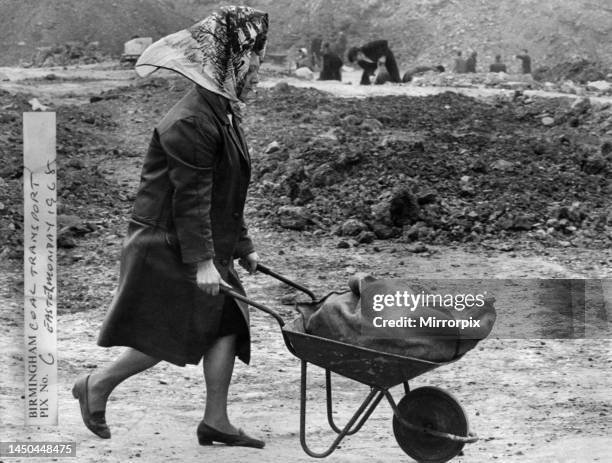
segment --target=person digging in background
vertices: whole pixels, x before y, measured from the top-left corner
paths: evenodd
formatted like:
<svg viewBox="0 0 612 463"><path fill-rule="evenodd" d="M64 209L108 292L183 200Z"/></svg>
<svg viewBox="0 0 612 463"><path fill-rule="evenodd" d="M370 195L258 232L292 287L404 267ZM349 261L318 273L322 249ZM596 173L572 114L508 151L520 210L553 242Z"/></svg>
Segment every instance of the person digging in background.
<svg viewBox="0 0 612 463"><path fill-rule="evenodd" d="M467 71L467 65L466 60L463 59L461 51L457 51L456 58L455 58L453 71L456 73L460 74L468 72Z"/></svg>
<svg viewBox="0 0 612 463"><path fill-rule="evenodd" d="M363 70L360 85L371 85L371 78L376 72L378 68L378 62L384 56L384 64L388 72L390 81L396 83L400 82L399 70L394 55L390 49L387 40L378 40L366 44L360 47L352 47L348 53L348 58L349 62L358 64Z"/></svg>
<svg viewBox="0 0 612 463"><path fill-rule="evenodd" d="M528 53L528 49L523 49L523 53L515 56L517 60L518 58L521 62L521 72L524 74L530 74L531 72L531 58Z"/></svg>
<svg viewBox="0 0 612 463"><path fill-rule="evenodd" d="M472 50L466 61L466 72L469 73L476 73L477 57L477 52Z"/></svg>
<svg viewBox="0 0 612 463"><path fill-rule="evenodd" d="M321 55L322 53L322 66L320 74L319 80L336 80L341 81L341 69L343 64L341 58L336 54L332 51L329 43L325 43L322 48Z"/></svg>
<svg viewBox="0 0 612 463"><path fill-rule="evenodd" d="M507 71L507 66L501 60L501 55L496 55L495 60L495 62L490 65L489 70L490 72L494 72L498 73L502 72L506 73Z"/></svg>
<svg viewBox="0 0 612 463"><path fill-rule="evenodd" d="M188 29L169 35L150 46L139 58L135 69L143 77L160 68L171 69L197 84L166 115L155 129L142 169L141 180L122 253L119 286L98 337L99 346L126 346L124 353L111 364L76 381L72 394L78 399L84 424L98 436L109 439L111 434L105 420L106 403L111 392L127 378L152 367L163 360L181 366L203 362L206 396L204 416L197 428L197 437L201 446L219 442L229 445L262 448L265 442L250 437L230 423L227 413L228 392L236 355L247 364L250 358L249 313L245 305L219 294L219 286L227 282L240 293L244 292L232 262L237 257L250 272L255 271L258 259L242 217L250 175L250 157L240 125L240 107L257 81L257 72L265 51L268 27L268 14L246 7L225 7Z"/></svg>

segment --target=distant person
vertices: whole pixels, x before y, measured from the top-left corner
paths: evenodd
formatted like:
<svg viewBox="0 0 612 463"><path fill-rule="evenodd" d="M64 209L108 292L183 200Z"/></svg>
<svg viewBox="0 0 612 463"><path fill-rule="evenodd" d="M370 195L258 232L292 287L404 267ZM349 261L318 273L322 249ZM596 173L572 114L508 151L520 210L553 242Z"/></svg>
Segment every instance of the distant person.
<svg viewBox="0 0 612 463"><path fill-rule="evenodd" d="M419 75L429 72L436 72L440 73L445 72L445 68L441 64L436 66L418 66L413 69L409 70L405 72L402 78L402 82L406 83L412 81L413 78Z"/></svg>
<svg viewBox="0 0 612 463"><path fill-rule="evenodd" d="M522 74L531 74L531 58L528 53L528 49L523 49L523 53L518 55L516 55L516 59L522 60L521 61Z"/></svg>
<svg viewBox="0 0 612 463"><path fill-rule="evenodd" d="M347 39L346 35L343 31L339 31L336 41L331 48L331 51L337 55L344 62L344 56L346 52L347 46Z"/></svg>
<svg viewBox="0 0 612 463"><path fill-rule="evenodd" d="M495 62L490 65L489 67L489 71L491 72L498 73L502 72L507 73L507 66L501 60L501 54L500 56L499 54L495 56Z"/></svg>
<svg viewBox="0 0 612 463"><path fill-rule="evenodd" d="M462 52L457 50L457 54L454 63L454 67L453 71L456 73L460 74L468 72L467 71L467 66L466 61L462 56Z"/></svg>
<svg viewBox="0 0 612 463"><path fill-rule="evenodd" d="M366 44L360 47L352 47L348 53L348 60L352 63L356 62L363 70L360 85L371 85L370 77L374 76L379 66L379 59L383 57L385 58L384 64L389 75L390 81L396 83L401 82L398 67L394 56L389 47L387 40L377 40Z"/></svg>
<svg viewBox="0 0 612 463"><path fill-rule="evenodd" d="M472 51L466 61L466 72L469 73L476 73L477 53L476 51Z"/></svg>
<svg viewBox="0 0 612 463"><path fill-rule="evenodd" d="M337 80L341 81L341 77L342 59L335 53L331 49L330 43L326 42L323 46L321 51L322 59L322 65L319 80Z"/></svg>
<svg viewBox="0 0 612 463"><path fill-rule="evenodd" d="M321 50L323 42L321 35L317 35L316 37L312 39L310 47L311 63L313 70L317 68L321 67L321 62L322 58L321 54Z"/></svg>

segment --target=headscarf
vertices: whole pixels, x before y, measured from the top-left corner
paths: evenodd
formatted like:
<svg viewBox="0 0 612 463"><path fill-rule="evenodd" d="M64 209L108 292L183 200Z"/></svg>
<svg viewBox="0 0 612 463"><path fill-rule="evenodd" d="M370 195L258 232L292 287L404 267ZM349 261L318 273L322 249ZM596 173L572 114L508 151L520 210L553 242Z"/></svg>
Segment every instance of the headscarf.
<svg viewBox="0 0 612 463"><path fill-rule="evenodd" d="M256 53L263 59L267 40L268 17L266 13L248 7L238 6L227 6L212 14L189 28L167 36L154 43L145 50L136 63L136 72L142 77L146 77L161 67L181 74L207 90L223 96L232 102L237 103L248 71L251 53Z"/></svg>

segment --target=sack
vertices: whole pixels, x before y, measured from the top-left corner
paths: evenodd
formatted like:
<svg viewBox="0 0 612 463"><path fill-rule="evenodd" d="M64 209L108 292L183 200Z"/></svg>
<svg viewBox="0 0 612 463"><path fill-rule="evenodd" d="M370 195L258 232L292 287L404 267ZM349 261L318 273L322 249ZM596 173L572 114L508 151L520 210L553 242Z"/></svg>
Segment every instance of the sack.
<svg viewBox="0 0 612 463"><path fill-rule="evenodd" d="M392 288L384 288L388 283L384 280L376 280L370 276L357 275L349 280L350 291L342 293L331 293L315 306L299 306L304 320L305 331L310 334L377 351L437 362L446 362L460 357L476 346L479 341L487 337L491 331L496 317L493 298L485 299L483 307L474 307L468 310L458 311L441 307L420 307L418 313L420 317L435 317L437 321L464 320L479 320L477 327L459 328L447 325L457 325L457 322L441 323L446 326L434 326L417 329L382 329L373 327L371 311L362 310L362 300L359 296L365 291L375 290L379 294L391 293ZM412 288L405 288L415 294L427 290L415 282Z"/></svg>

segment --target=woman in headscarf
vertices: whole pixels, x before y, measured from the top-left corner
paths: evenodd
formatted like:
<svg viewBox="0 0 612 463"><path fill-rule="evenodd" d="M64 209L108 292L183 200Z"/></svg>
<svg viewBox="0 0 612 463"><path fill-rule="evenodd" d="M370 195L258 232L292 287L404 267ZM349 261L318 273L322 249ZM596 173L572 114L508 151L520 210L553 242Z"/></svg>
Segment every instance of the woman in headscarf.
<svg viewBox="0 0 612 463"><path fill-rule="evenodd" d="M127 346L126 351L110 365L75 382L72 395L79 400L83 421L90 430L102 438L110 438L110 431L105 420L106 402L113 389L128 377L145 370L164 360L180 366L199 363L202 358L206 389L205 414L197 429L199 443L207 446L214 442L262 448L265 442L250 437L230 423L227 413L228 391L236 355L247 364L250 358L249 314L246 305L219 294L219 285L227 284L244 293L233 263L237 257L250 272L256 271L258 258L247 232L243 214L250 174L250 157L240 125L240 105L257 82L257 73L267 42L268 14L246 7L225 7L191 27L163 38L146 49L136 64L137 73L145 77L161 67L175 71L197 84L166 115L155 129L142 169L141 180L122 253L119 286L98 338L99 346Z"/></svg>

